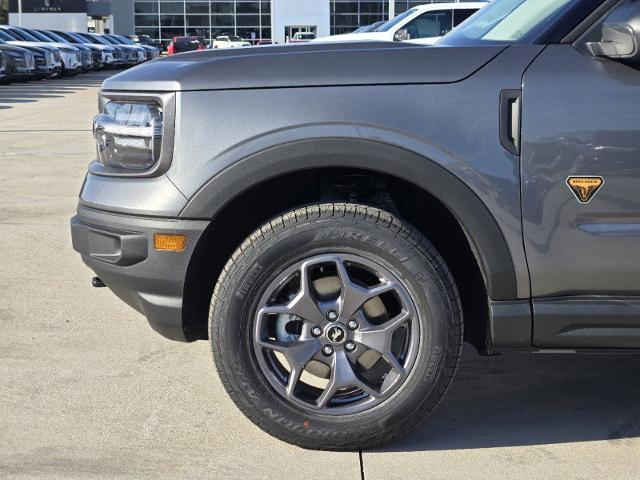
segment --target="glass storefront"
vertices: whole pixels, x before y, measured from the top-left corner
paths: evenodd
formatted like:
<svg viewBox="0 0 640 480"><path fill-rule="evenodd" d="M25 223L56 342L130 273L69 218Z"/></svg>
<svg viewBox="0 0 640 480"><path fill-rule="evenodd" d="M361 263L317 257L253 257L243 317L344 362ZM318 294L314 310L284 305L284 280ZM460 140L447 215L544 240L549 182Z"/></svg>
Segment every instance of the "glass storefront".
<svg viewBox="0 0 640 480"><path fill-rule="evenodd" d="M411 8L428 3L439 3L446 2L469 1L467 0L330 0L331 4L331 35L335 35L349 33L362 26L370 25L380 21L384 21L388 20L389 12L389 1L395 1L395 15L399 15Z"/></svg>
<svg viewBox="0 0 640 480"><path fill-rule="evenodd" d="M178 1L158 0L134 0L134 21L136 34L147 35L166 44L170 42L173 37L186 35L201 36L210 41L219 35L233 35L252 41L271 38L271 0L259 0L255 1L239 0L182 0Z"/></svg>
<svg viewBox="0 0 640 480"><path fill-rule="evenodd" d="M368 25L384 20L388 19L388 0L331 0L331 22L330 29L331 35L337 35L352 32L361 26Z"/></svg>
<svg viewBox="0 0 640 480"><path fill-rule="evenodd" d="M210 41L220 35L234 35L253 42L263 39L272 39L271 4L280 0L134 0L134 21L136 34L144 34L168 44L174 36L192 35L201 36ZM330 2L330 34L333 35L351 32L360 27L389 19L389 0L315 0ZM401 14L410 8L427 3L436 3L444 0L390 0L395 2L395 15Z"/></svg>

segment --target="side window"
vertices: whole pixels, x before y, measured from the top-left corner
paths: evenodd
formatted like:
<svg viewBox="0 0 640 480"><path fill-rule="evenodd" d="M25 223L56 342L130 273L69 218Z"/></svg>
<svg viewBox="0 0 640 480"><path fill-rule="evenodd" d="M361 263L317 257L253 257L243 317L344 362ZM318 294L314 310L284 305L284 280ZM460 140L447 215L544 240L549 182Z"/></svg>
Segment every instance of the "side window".
<svg viewBox="0 0 640 480"><path fill-rule="evenodd" d="M414 39L434 37L439 37L444 35L452 29L453 21L453 17L452 10L438 10L424 13L406 24L403 28L407 30L409 35L409 39Z"/></svg>
<svg viewBox="0 0 640 480"><path fill-rule="evenodd" d="M461 24L463 22L478 11L477 9L454 9L454 20L453 24L454 28Z"/></svg>

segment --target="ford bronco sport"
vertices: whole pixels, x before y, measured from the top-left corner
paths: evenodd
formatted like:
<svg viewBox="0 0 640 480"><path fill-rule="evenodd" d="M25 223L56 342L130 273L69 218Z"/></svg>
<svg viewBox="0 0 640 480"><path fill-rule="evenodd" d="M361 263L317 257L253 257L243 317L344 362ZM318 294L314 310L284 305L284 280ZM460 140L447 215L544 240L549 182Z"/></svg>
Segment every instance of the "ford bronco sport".
<svg viewBox="0 0 640 480"><path fill-rule="evenodd" d="M74 247L95 273L94 284L104 286L144 315L158 333L177 341L210 340L218 373L234 402L258 426L275 436L303 447L335 450L374 447L397 438L419 424L440 402L456 371L463 341L471 342L480 352L631 350L640 348L640 71L640 3L636 0L496 0L431 48L403 43L314 44L186 53L146 64L105 80L94 125L98 159L91 163L71 225Z"/></svg>

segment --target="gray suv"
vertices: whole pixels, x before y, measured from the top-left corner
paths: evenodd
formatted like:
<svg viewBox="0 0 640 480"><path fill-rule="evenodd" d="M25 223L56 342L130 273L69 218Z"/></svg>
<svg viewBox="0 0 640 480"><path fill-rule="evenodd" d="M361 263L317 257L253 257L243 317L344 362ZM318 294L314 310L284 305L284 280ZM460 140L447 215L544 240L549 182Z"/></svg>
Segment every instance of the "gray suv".
<svg viewBox="0 0 640 480"><path fill-rule="evenodd" d="M640 71L640 3L636 0L496 0L432 47L398 43L310 44L186 53L146 64L105 80L94 125L98 159L91 163L71 225L74 247L95 273L94 285L105 286L142 314L159 334L176 341L210 340L221 381L245 415L270 434L303 447L336 450L374 447L398 438L419 424L439 404L457 369L463 341L471 342L483 355L507 351L637 351L640 347Z"/></svg>

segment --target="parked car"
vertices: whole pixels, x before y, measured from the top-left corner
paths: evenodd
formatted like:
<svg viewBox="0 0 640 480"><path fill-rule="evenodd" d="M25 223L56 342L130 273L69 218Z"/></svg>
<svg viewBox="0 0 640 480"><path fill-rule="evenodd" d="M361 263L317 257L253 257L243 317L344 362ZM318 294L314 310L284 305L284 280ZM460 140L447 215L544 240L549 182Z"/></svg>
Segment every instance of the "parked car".
<svg viewBox="0 0 640 480"><path fill-rule="evenodd" d="M62 49L65 48L72 48L80 54L76 56L80 59L80 66L72 73L74 74L81 72L87 72L93 68L93 63L90 49L82 45L72 45L63 39L59 39L52 36L45 31L39 31L41 30L23 28L22 29L40 41L50 43L55 46ZM71 71L66 73L71 74Z"/></svg>
<svg viewBox="0 0 640 480"><path fill-rule="evenodd" d="M263 40L259 40L256 44L257 46L268 45L272 45L275 43L270 39L261 39Z"/></svg>
<svg viewBox="0 0 640 480"><path fill-rule="evenodd" d="M205 50L205 42L203 37L191 36L179 36L173 38L167 49L168 55L192 51L201 51Z"/></svg>
<svg viewBox="0 0 640 480"><path fill-rule="evenodd" d="M505 352L640 352L640 164L640 2L627 0L496 0L432 47L387 42L293 45L182 54L180 61L161 59L105 80L94 128L98 158L89 165L71 228L74 247L95 273L94 286L105 286L144 315L157 332L176 341L209 340L222 383L240 410L268 434L307 448L350 450L377 446L395 440L422 423L441 401L458 367L464 339L484 354ZM230 117L224 128L202 128Z"/></svg>
<svg viewBox="0 0 640 480"><path fill-rule="evenodd" d="M120 53L116 52L116 48L93 40L85 38L78 34L71 32L66 32L58 30L52 30L51 32L65 39L74 45L84 45L92 49L94 63L98 69L107 68L115 68L121 61Z"/></svg>
<svg viewBox="0 0 640 480"><path fill-rule="evenodd" d="M307 32L296 32L293 36L289 41L291 43L303 43L312 41L312 40L316 39L316 37L315 33Z"/></svg>
<svg viewBox="0 0 640 480"><path fill-rule="evenodd" d="M163 50L163 46L161 42L153 40L150 36L146 35L129 35L129 39L138 44L145 46L149 46L157 48L161 53Z"/></svg>
<svg viewBox="0 0 640 480"><path fill-rule="evenodd" d="M125 55L125 64L132 66L142 63L146 61L146 53L144 49L138 45L133 44L131 45L122 43L108 34L89 34L92 35L96 35L106 42L116 46L118 48L124 49Z"/></svg>
<svg viewBox="0 0 640 480"><path fill-rule="evenodd" d="M3 56L4 73L3 78L3 82L24 81L35 78L35 56L30 50L13 45L7 44L4 40L0 39L0 52Z"/></svg>
<svg viewBox="0 0 640 480"><path fill-rule="evenodd" d="M134 56L135 64L143 63L143 62L147 61L147 53L145 49L141 46L132 42L130 43L125 43L120 39L113 35L109 34L101 34L102 38L115 45L121 46L127 48Z"/></svg>
<svg viewBox="0 0 640 480"><path fill-rule="evenodd" d="M434 44L439 39L489 3L485 2L463 2L461 3L442 3L428 4L412 8L380 26L376 30L362 33L352 33L319 38L314 41L318 42L381 41L406 41L428 45Z"/></svg>
<svg viewBox="0 0 640 480"><path fill-rule="evenodd" d="M213 40L213 49L234 48L241 48L248 47L252 46L250 42L244 40L239 37L235 36L223 36L219 36Z"/></svg>
<svg viewBox="0 0 640 480"><path fill-rule="evenodd" d="M108 38L114 41L124 45L128 45L137 48L140 53L141 57L145 59L142 61L148 61L156 59L160 57L160 51L158 48L154 47L148 45L138 44L126 37L119 35L111 34L113 35L107 35Z"/></svg>
<svg viewBox="0 0 640 480"><path fill-rule="evenodd" d="M7 81L7 56L5 56L4 52L0 51L0 84L8 82Z"/></svg>
<svg viewBox="0 0 640 480"><path fill-rule="evenodd" d="M113 54L114 58L112 65L117 68L135 66L138 62L138 58L137 53L128 48L123 45L118 45L108 41L100 35L92 33L76 32L74 33L91 43L104 45L113 48L114 50Z"/></svg>
<svg viewBox="0 0 640 480"><path fill-rule="evenodd" d="M60 75L72 76L78 73L81 68L81 55L78 49L71 45L58 44L42 41L23 28L4 26L0 26L5 33L13 37L16 42L19 42L19 45L28 45L55 49L53 53L57 53L60 59Z"/></svg>
<svg viewBox="0 0 640 480"><path fill-rule="evenodd" d="M37 33L39 38L43 37L48 38L50 42L55 42L62 44L72 45L80 50L82 58L82 73L92 70L100 68L99 55L96 50L89 45L79 44L73 44L65 38L51 31L36 29L31 32L35 35Z"/></svg>
<svg viewBox="0 0 640 480"><path fill-rule="evenodd" d="M61 75L63 64L61 51L54 46L43 42L37 42L25 41L11 30L4 27L0 26L0 39L5 41L9 45L19 46L28 49L34 53L36 65L36 76L39 78L46 78Z"/></svg>

